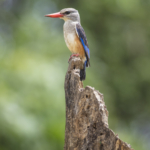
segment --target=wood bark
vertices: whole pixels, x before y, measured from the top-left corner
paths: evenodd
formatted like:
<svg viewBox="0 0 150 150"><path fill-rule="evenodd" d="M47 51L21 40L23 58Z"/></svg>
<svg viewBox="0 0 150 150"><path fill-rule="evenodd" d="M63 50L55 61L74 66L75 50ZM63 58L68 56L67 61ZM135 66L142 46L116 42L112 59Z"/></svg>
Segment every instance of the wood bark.
<svg viewBox="0 0 150 150"><path fill-rule="evenodd" d="M68 71L67 71L65 79L65 87L66 109L66 116L65 139L65 143L64 150L133 150L130 145L126 143L119 139L119 138L108 126L108 112L104 101L103 94L93 88L94 87L87 86L83 89L83 84L80 80L80 70L82 62L81 62L80 58L74 57L73 57L69 63Z"/></svg>

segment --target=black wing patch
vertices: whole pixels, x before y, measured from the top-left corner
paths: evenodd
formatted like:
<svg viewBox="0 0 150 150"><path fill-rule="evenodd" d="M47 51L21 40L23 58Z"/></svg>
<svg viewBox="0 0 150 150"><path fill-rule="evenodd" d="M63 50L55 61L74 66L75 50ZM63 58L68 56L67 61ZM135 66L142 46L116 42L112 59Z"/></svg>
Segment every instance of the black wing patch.
<svg viewBox="0 0 150 150"><path fill-rule="evenodd" d="M77 34L83 46L85 51L85 55L87 60L86 61L86 65L85 63L86 67L90 66L90 52L87 40L84 30L80 24L76 24L76 28Z"/></svg>

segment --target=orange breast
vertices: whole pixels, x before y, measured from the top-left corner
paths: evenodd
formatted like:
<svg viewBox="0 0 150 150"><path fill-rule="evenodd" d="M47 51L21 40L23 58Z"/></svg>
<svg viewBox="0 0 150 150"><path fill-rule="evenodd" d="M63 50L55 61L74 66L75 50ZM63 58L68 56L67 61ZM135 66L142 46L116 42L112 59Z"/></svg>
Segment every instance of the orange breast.
<svg viewBox="0 0 150 150"><path fill-rule="evenodd" d="M65 36L65 41L67 45L67 46L72 53L75 54L79 54L80 57L83 61L84 62L86 58L85 59L85 54L84 49L77 35L75 34L68 34L66 35Z"/></svg>
<svg viewBox="0 0 150 150"><path fill-rule="evenodd" d="M85 54L84 49L78 37L76 36L75 40L75 44L74 49L75 53L78 53L79 54L81 58L85 57Z"/></svg>

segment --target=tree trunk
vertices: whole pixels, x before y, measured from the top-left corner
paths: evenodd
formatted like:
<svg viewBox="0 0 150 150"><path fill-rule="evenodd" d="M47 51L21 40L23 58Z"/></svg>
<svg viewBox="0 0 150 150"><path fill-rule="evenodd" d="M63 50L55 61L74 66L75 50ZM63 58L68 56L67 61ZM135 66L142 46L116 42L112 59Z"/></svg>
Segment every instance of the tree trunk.
<svg viewBox="0 0 150 150"><path fill-rule="evenodd" d="M66 116L65 139L65 143L64 150L134 150L132 149L131 149L130 145L120 140L118 136L108 127L108 112L105 105L103 97L103 94L96 90L92 87L88 86L84 88L83 89L83 84L80 80L80 70L82 62L81 62L80 58L74 57L73 57L69 64L69 66L65 79L65 87L66 109Z"/></svg>

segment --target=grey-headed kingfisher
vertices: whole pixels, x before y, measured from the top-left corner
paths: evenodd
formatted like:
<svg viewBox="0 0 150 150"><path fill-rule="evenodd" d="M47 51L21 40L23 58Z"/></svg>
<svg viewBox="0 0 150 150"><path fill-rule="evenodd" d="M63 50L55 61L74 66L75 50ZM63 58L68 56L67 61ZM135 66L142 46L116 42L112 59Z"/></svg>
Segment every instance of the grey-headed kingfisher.
<svg viewBox="0 0 150 150"><path fill-rule="evenodd" d="M86 36L84 30L81 25L80 20L80 16L77 10L73 8L67 8L63 9L59 12L51 14L50 14L45 15L46 17L57 18L63 19L65 22L63 28L64 33L64 37L66 44L68 48L72 53L71 58L74 56L80 57L83 63L83 66L80 71L80 81L85 80L86 76L86 67L89 67L90 65L90 52Z"/></svg>

